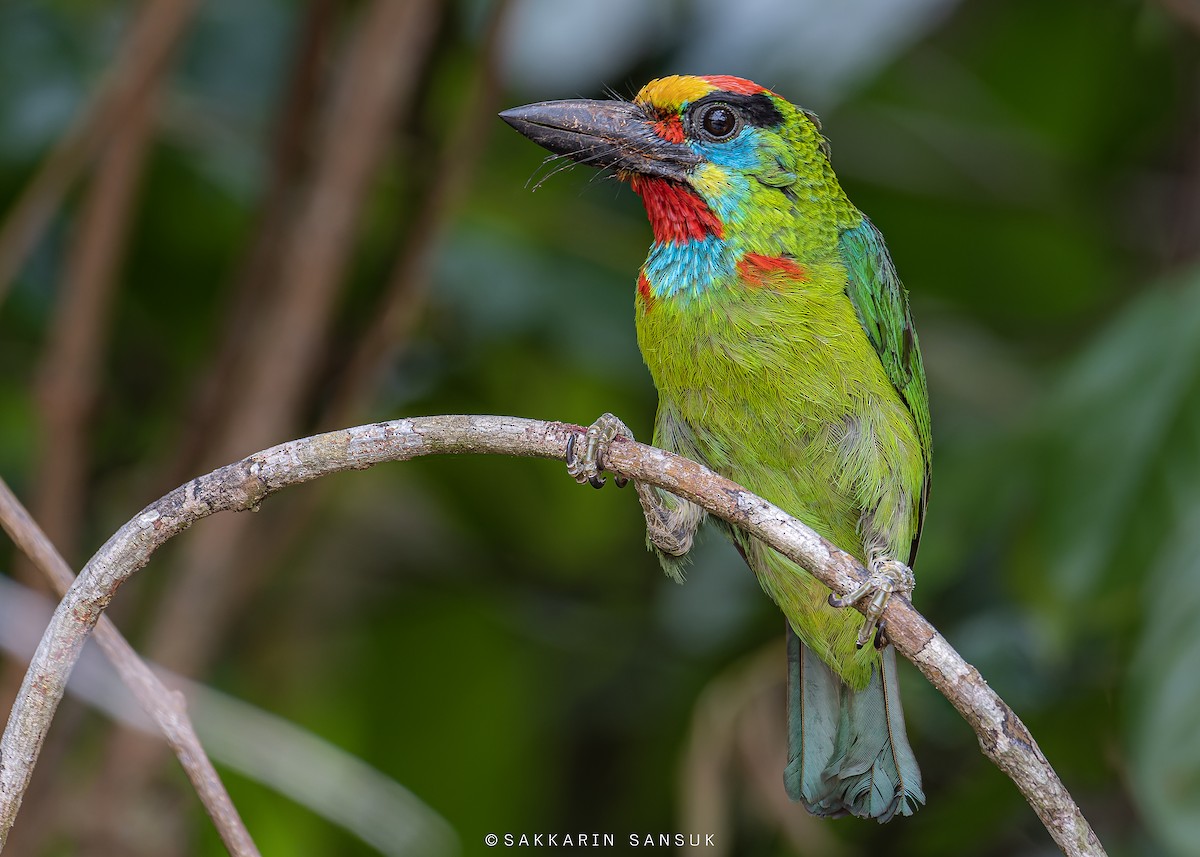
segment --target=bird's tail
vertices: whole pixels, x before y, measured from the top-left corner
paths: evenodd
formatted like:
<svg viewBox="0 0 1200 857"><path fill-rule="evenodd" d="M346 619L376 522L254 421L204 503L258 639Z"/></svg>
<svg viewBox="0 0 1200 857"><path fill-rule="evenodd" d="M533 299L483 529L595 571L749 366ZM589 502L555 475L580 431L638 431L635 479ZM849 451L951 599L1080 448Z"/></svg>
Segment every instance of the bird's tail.
<svg viewBox="0 0 1200 857"><path fill-rule="evenodd" d="M910 815L925 801L919 769L906 736L897 683L895 651L891 646L885 647L866 687L854 692L813 652L806 647L788 626L788 705L789 757L784 779L788 794L816 815L834 817L851 814L885 823L897 814Z"/></svg>

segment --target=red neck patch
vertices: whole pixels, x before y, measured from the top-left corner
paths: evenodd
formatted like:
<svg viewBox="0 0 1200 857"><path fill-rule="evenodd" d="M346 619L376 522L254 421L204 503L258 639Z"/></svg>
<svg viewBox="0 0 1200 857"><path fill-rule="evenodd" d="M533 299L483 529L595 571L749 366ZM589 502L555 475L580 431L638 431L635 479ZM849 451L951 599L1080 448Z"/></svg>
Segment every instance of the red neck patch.
<svg viewBox="0 0 1200 857"><path fill-rule="evenodd" d="M643 271L639 275L637 283L637 292L643 304L645 310L648 311L652 308L656 300L653 294L651 286Z"/></svg>
<svg viewBox="0 0 1200 857"><path fill-rule="evenodd" d="M770 257L747 252L737 264L743 283L752 288L760 288L785 285L791 282L806 282L808 278L807 271L795 261L782 257Z"/></svg>
<svg viewBox="0 0 1200 857"><path fill-rule="evenodd" d="M650 221L656 243L684 243L695 240L702 240L710 236L723 237L723 227L721 222L702 199L684 186L662 179L635 175L630 179L631 187L642 199Z"/></svg>

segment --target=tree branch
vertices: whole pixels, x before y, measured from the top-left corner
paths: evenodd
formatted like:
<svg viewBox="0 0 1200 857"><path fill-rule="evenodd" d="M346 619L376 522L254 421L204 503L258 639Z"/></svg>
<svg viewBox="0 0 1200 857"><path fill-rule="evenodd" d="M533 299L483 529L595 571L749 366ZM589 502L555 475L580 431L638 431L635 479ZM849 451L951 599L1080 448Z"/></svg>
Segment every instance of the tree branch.
<svg viewBox="0 0 1200 857"><path fill-rule="evenodd" d="M161 490L166 490L196 472L225 419L229 419L240 390L238 378L244 366L267 357L269 350L258 350L262 320L287 299L287 283L280 280L280 268L289 254L285 246L313 167L316 130L319 124L321 99L340 27L345 0L307 0L293 48L295 53L266 157L269 171L250 232L251 237L232 276L213 352L195 385L178 440L172 446L170 464L162 468Z"/></svg>
<svg viewBox="0 0 1200 857"><path fill-rule="evenodd" d="M376 389L384 368L396 362L396 355L409 346L411 331L423 312L432 261L441 243L456 202L461 197L482 154L499 106L502 75L498 71L500 46L511 0L497 0L490 10L467 97L455 127L431 171L432 176L418 212L393 263L389 281L375 308L374 321L358 334L356 347L338 381L333 399L324 410L318 428L334 427L364 416L360 413Z"/></svg>
<svg viewBox="0 0 1200 857"><path fill-rule="evenodd" d="M178 758L218 831L229 852L237 857L258 857L259 853L212 764L202 747L189 718L183 696L168 689L138 655L107 617L101 617L96 632L97 643L145 712L150 716ZM17 546L42 573L60 597L67 594L76 578L69 567L4 481L0 478L0 524ZM5 836L0 833L0 849ZM0 761L9 757L0 753Z"/></svg>
<svg viewBox="0 0 1200 857"><path fill-rule="evenodd" d="M226 461L257 446L295 433L327 338L327 329L351 253L366 199L386 151L393 125L418 91L418 68L432 41L441 6L436 0L373 0L363 8L347 51L337 90L322 121L313 183L297 204L296 219L280 249L279 291L244 353L228 408L221 425L214 426L205 457L210 462ZM211 660L216 644L257 580L241 561L250 540L251 523L242 519L225 519L202 538L190 541L181 553L181 573L170 581L148 633L147 656L167 667L194 677Z"/></svg>
<svg viewBox="0 0 1200 857"><path fill-rule="evenodd" d="M446 820L394 778L298 724L203 684L150 664L152 671L177 695L182 695L207 754L214 761L298 805L370 846L381 857L461 857L463 849L458 835ZM31 848L28 843L35 823L42 826L43 841L61 843L66 833L79 829L81 812L63 807L89 807L94 799L75 795L57 797L53 813L31 806L28 798L47 780L63 779L52 775L36 777L8 844L14 854L80 853L132 857L142 843L159 849L143 851L158 856L194 853L185 842L149 832L144 818L131 824L140 836L133 850L120 844L98 843L86 826L87 842L74 852L68 846ZM101 652L86 646L67 683L67 695L149 738L161 740L161 733L130 694ZM26 664L33 653L58 602L0 575L0 650ZM39 762L43 769L53 762L50 751L59 735L53 734ZM60 712L52 733L59 731L64 712ZM190 825L171 827L174 836ZM117 815L128 820L127 806ZM152 804L160 813L163 801Z"/></svg>
<svg viewBox="0 0 1200 857"><path fill-rule="evenodd" d="M157 79L128 104L124 121L113 130L82 204L55 307L46 349L38 367L35 394L40 431L34 470L31 509L52 543L73 560L77 560L76 547L87 501L86 477L90 468L89 430L102 381L112 312L119 286L118 278L128 239L137 191L151 145L161 78Z"/></svg>
<svg viewBox="0 0 1200 857"><path fill-rule="evenodd" d="M160 546L198 520L220 511L254 509L273 492L332 473L435 454L486 453L562 459L569 436L583 431L579 426L498 416L437 416L397 420L328 433L275 446L186 483L147 507L115 533L89 562L56 610L27 673L0 743L0 848L7 837L68 676L86 636L121 584L152 557ZM978 735L982 751L1015 782L1066 857L1104 857L1102 845L1022 722L982 678L904 598L892 598L885 612L891 641L961 713ZM849 593L866 574L856 560L783 511L692 461L633 441L615 441L605 460L612 472L667 489L748 532L803 566L840 596Z"/></svg>

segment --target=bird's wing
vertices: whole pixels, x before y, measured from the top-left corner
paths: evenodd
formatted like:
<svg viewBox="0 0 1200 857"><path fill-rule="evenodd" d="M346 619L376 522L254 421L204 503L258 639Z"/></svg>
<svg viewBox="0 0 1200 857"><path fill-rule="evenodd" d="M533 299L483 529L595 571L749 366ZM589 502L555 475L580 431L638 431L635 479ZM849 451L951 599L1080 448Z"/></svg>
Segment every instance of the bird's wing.
<svg viewBox="0 0 1200 857"><path fill-rule="evenodd" d="M847 293L856 310L860 322L879 358L889 379L912 415L921 445L925 466L925 478L921 493L917 532L914 537L908 565L915 557L929 492L931 455L931 428L926 380L917 338L912 321L906 292L898 276L881 234L867 218L863 217L861 224L840 234L840 250L848 272Z"/></svg>

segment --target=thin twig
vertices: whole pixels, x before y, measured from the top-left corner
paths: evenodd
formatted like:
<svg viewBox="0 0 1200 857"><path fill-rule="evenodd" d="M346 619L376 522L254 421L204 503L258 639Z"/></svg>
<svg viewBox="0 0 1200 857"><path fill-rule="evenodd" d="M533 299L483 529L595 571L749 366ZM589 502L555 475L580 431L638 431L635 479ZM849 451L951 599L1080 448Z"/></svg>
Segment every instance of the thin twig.
<svg viewBox="0 0 1200 857"><path fill-rule="evenodd" d="M180 37L185 31L199 0L146 0L119 51L117 67L86 109L60 139L15 203L0 229L0 304L10 285L39 239L67 191L110 136L125 120L132 107L159 77Z"/></svg>
<svg viewBox="0 0 1200 857"><path fill-rule="evenodd" d="M212 764L202 747L187 713L184 698L163 685L107 617L100 617L95 636L100 647L141 706L156 724L177 756L230 853L239 857L256 857L259 853ZM14 542L44 575L59 595L64 597L76 579L67 564L6 484L0 478L0 524ZM0 759L12 758L6 754L0 754ZM0 849L5 838L0 834Z"/></svg>
<svg viewBox="0 0 1200 857"><path fill-rule="evenodd" d="M68 557L73 557L86 496L84 485L88 469L88 428L95 403L108 335L109 322L136 194L151 139L159 86L148 86L130 106L125 122L114 132L89 185L78 220L45 351L38 370L36 394L40 427L31 506L34 519L40 522L49 539Z"/></svg>
<svg viewBox="0 0 1200 857"><path fill-rule="evenodd" d="M283 250L279 281L287 285L254 337L254 347L243 363L239 387L230 405L228 419L216 431L205 458L212 462L226 461L297 430L325 343L333 306L351 256L359 217L396 121L417 91L418 69L432 39L440 5L438 0L374 0L361 13L331 107L324 117L312 187L298 206L297 217ZM258 578L241 561L251 533L245 520L227 518L202 539L189 540L181 555L181 572L171 583L149 633L147 652L154 661L193 677L209 662L227 624L236 616Z"/></svg>
<svg viewBox="0 0 1200 857"><path fill-rule="evenodd" d="M321 98L345 0L309 0L298 30L294 56L268 156L269 173L252 229L253 234L233 277L214 356L208 360L199 380L168 466L161 468L159 490L167 490L205 465L201 459L215 452L211 447L224 419L228 418L239 390L238 378L244 366L270 352L255 353L261 320L268 317L280 301L287 300L287 284L280 279L280 270L288 254L285 244L297 214L296 209L313 168L315 139L319 126Z"/></svg>
<svg viewBox="0 0 1200 857"><path fill-rule="evenodd" d="M158 547L197 521L218 511L255 509L274 491L334 473L434 454L486 453L562 459L568 438L584 430L568 424L495 416L437 416L398 420L327 433L273 447L186 483L152 504L119 529L91 559L57 609L31 663L0 744L0 847L11 828L46 734L85 638L124 581L146 564ZM984 754L1011 777L1067 857L1102 857L1105 853L1093 830L1019 718L906 599L893 597L884 613L891 641L961 713L977 734ZM732 482L687 459L631 441L616 440L605 459L613 473L659 486L695 503L768 544L809 571L840 596L850 593L867 574L857 561L790 516Z"/></svg>
<svg viewBox="0 0 1200 857"><path fill-rule="evenodd" d="M481 38L482 46L474 62L469 91L449 139L444 143L416 213L394 260L388 283L370 315L372 320L353 337L356 345L314 429L329 429L365 418L383 370L405 348L424 307L430 274L430 262L485 146L501 93L497 66L502 34L511 0L496 0L489 12ZM295 499L285 514L273 516L257 527L258 535L240 554L243 570L237 575L241 579L278 567L278 561L311 528L322 507L325 491L310 491Z"/></svg>
<svg viewBox="0 0 1200 857"><path fill-rule="evenodd" d="M90 468L90 431L109 334L109 323L136 192L151 139L160 80L159 76L129 105L125 122L115 129L88 186L78 216L46 346L36 372L35 394L38 435L31 477L30 518L39 522L47 540L73 561L78 561L78 535L88 501L87 478ZM18 559L12 570L15 578L49 593L53 589L47 576L36 568L30 558ZM0 672L4 700L15 695L24 671L21 661L12 660ZM59 803L61 794L43 794L41 799ZM72 740L70 730L55 740ZM106 821L112 816L96 815Z"/></svg>
<svg viewBox="0 0 1200 857"><path fill-rule="evenodd" d="M191 718L211 760L293 802L368 844L382 857L461 857L461 843L450 823L399 782L358 757L293 722L224 693L149 664L161 681L186 699ZM161 744L161 733L124 687L101 652L87 645L71 674L66 694ZM58 602L0 575L0 650L27 664ZM17 854L49 854L51 849L29 847L30 828L37 822L43 827L44 838L58 842L81 823L79 812L65 812L61 795L51 815L42 809L40 818L34 815L27 795L19 826L15 827L7 847ZM145 816L138 818L129 834L144 851L156 846L146 839L159 839L155 857L162 857L164 841L175 850L190 853L174 825L162 838L148 835ZM84 826L86 841L75 853L131 855L135 851L98 842L90 827ZM50 741L38 764L55 771ZM79 806L88 800L85 796L67 796L68 806ZM62 777L35 777L30 794L44 781ZM67 709L60 709L53 732L57 733ZM163 802L155 801L156 816Z"/></svg>
<svg viewBox="0 0 1200 857"><path fill-rule="evenodd" d="M270 359L254 350L261 344L255 326L273 313L287 286L280 278L280 267L287 255L284 243L295 217L296 203L311 168L313 141L318 122L321 90L343 3L339 0L310 0L298 30L296 52L268 158L270 173L251 239L233 279L215 356L208 360L169 460L152 479L151 491L161 494L205 465L201 459L214 451L208 448L234 410L242 368L255 360ZM92 789L90 832L127 840L132 836L144 854L154 850L140 833L129 833L128 807L141 804L153 778L163 769L166 757L161 744L134 730L119 725L110 735ZM111 850L132 853L134 844L127 841ZM235 457L241 452L218 457L215 463ZM292 433L288 426L273 437Z"/></svg>
<svg viewBox="0 0 1200 857"><path fill-rule="evenodd" d="M36 394L39 440L31 480L31 517L40 522L49 540L73 561L77 561L78 531L87 505L86 476L90 468L89 434L109 332L109 323L137 191L155 128L156 108L171 66L170 60L196 5L192 0L180 2L144 4L129 31L127 53L118 56L118 69L82 122L91 135L85 140L74 140L70 131L31 186L25 201L39 199L49 181L53 192L60 195L75 177L99 153L77 217L48 340L37 371ZM16 693L23 669L15 661L3 671L4 699ZM14 576L29 583L43 579L27 560L15 563ZM97 823L118 825L122 820L92 803ZM52 193L44 198L43 214L48 218L57 202ZM36 210L18 205L12 223ZM13 265L28 248L13 247ZM45 799L61 803L61 795L45 795ZM147 741L160 753L162 744Z"/></svg>
<svg viewBox="0 0 1200 857"><path fill-rule="evenodd" d="M217 367L234 370L221 380L216 421L204 420L203 444L184 450L211 466L298 430L325 343L333 306L352 256L357 224L398 119L416 94L418 70L431 41L437 10L436 0L376 0L360 10L351 37L343 44L341 69L332 95L318 111L316 99L330 41L326 33L340 5L322 1L311 6L283 130L311 130L300 148L294 138L277 138L277 155L286 162L271 190L282 209L264 228L250 274L258 281L242 293ZM191 677L202 674L265 571L253 559L251 528L245 519L226 518L183 548L180 573L171 578L148 631L146 651L153 660ZM99 786L114 805L138 798L163 762L159 749L126 729L113 733Z"/></svg>
<svg viewBox="0 0 1200 857"><path fill-rule="evenodd" d="M431 172L430 183L416 217L395 260L388 284L373 314L374 321L356 338L358 344L318 425L323 428L341 425L358 418L376 388L380 374L394 355L405 346L423 308L429 280L429 268L456 203L465 190L486 143L500 98L499 50L504 26L511 4L510 0L496 0L490 11L472 76L471 89L455 128Z"/></svg>

